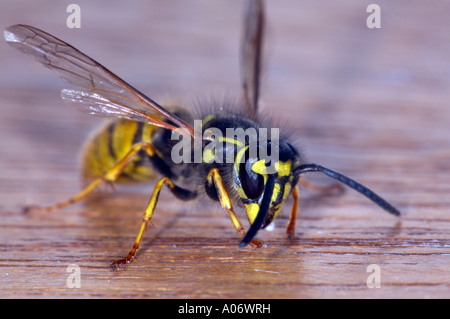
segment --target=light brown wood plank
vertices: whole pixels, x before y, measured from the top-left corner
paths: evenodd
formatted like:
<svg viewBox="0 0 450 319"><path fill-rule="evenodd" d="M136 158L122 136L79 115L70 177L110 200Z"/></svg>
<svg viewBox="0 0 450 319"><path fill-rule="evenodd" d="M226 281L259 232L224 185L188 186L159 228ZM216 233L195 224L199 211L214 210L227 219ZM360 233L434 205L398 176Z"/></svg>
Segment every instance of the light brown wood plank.
<svg viewBox="0 0 450 319"><path fill-rule="evenodd" d="M114 297L187 298L449 298L450 226L450 108L450 54L448 2L377 1L382 10L382 28L370 31L366 26L366 3L355 1L301 1L270 2L267 6L268 31L264 81L262 89L263 109L291 126L293 139L298 142L308 159L347 174L378 192L403 212L401 219L390 216L351 189L341 194L323 195L302 188L296 240L287 240L285 234L291 201L276 223L276 230L257 234L266 245L260 249L238 248L238 238L230 222L218 205L209 202L188 204L175 200L164 190L154 217L157 229L149 228L137 258L125 271L112 272L107 268L112 261L125 256L134 240L152 185L128 188L120 185L115 193L44 216L22 215L21 208L27 204L51 204L80 190L78 155L85 139L102 121L67 107L59 98L59 91L66 86L49 71L0 42L0 298L110 298ZM79 31L66 28L65 4L43 1L3 2L0 12L1 28L18 23L34 25L63 39L94 58L159 102L178 101L191 109L195 101L206 100L211 96L239 98L239 50L242 2L226 1L139 1L111 6L104 1L78 1L82 11L82 27ZM69 264L78 264L81 270L81 288L69 289L66 284ZM381 267L381 288L368 289L366 283L370 263ZM324 184L330 180L311 175L311 179Z"/></svg>

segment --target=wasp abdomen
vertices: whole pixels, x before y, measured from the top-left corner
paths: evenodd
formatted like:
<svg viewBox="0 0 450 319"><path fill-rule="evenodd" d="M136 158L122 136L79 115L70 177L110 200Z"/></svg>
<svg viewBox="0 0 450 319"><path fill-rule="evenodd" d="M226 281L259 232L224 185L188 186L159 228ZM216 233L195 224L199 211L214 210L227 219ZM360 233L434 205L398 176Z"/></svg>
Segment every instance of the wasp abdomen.
<svg viewBox="0 0 450 319"><path fill-rule="evenodd" d="M119 120L109 121L97 131L94 134L87 142L82 155L82 175L85 180L90 180L101 177L119 161L131 148L135 144L141 142L147 142L151 143L151 136L156 127L149 124L122 119ZM116 181L119 182L145 182L153 180L156 175L150 164L150 160L145 151L141 150L125 168Z"/></svg>

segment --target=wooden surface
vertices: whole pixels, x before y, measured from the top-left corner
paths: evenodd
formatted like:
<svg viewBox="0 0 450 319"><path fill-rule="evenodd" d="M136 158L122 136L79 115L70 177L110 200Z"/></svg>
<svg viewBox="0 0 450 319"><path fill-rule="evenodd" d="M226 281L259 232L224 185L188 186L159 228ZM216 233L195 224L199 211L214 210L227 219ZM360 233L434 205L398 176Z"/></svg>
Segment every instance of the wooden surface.
<svg viewBox="0 0 450 319"><path fill-rule="evenodd" d="M263 109L292 125L293 138L301 145L308 159L349 175L377 191L403 212L401 219L390 216L350 189L343 194L323 195L302 188L296 240L286 240L288 208L276 222L275 231L257 234L266 243L262 249L237 248L238 238L225 213L211 202L184 204L163 191L154 219L157 229L150 228L145 236L137 259L125 271L111 272L108 268L110 262L124 256L134 240L152 185L129 187L120 186L97 199L44 216L25 216L20 210L26 204L48 204L65 198L80 190L78 155L85 139L102 121L79 112L63 104L58 91L66 86L54 74L0 41L0 298L91 297L218 298L449 298L450 211L450 67L449 2L400 1L377 1L382 10L382 29L371 30L366 27L368 1L301 1L271 2L268 6L268 32L263 91ZM190 108L199 101L239 96L238 50L243 3L232 1L138 1L109 4L105 1L78 1L82 11L81 30L71 30L65 27L67 3L46 1L2 1L0 5L1 28L17 23L31 24L58 36L90 55L159 102L178 101ZM66 268L75 263L81 268L81 288L68 289ZM370 263L381 268L381 288L368 289L366 282ZM311 175L311 179L324 184L330 180Z"/></svg>

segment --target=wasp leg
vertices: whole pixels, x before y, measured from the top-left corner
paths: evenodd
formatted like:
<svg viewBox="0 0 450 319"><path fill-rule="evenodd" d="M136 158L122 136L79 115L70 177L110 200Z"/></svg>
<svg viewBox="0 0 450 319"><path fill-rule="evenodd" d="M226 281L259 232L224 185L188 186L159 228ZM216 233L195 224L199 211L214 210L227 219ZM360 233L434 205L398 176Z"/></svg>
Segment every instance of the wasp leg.
<svg viewBox="0 0 450 319"><path fill-rule="evenodd" d="M113 183L128 165L133 157L143 148L149 156L154 156L155 152L154 148L148 143L144 142L140 142L133 145L126 155L121 159L110 169L101 177L94 180L90 184L77 194L66 200L52 205L43 207L35 206L28 206L24 208L25 212L34 211L46 213L62 208L75 203L81 200L91 193L94 190L104 183Z"/></svg>
<svg viewBox="0 0 450 319"><path fill-rule="evenodd" d="M127 264L131 262L135 257L144 233L146 229L148 222L150 222L158 200L160 192L163 186L163 185L167 185L174 195L183 200L188 200L192 199L196 197L197 193L186 190L177 186L167 177L162 177L155 186L152 194L144 214L143 220L139 231L135 241L132 247L126 257L122 259L116 261L111 264L110 267L111 270L115 270L123 268Z"/></svg>
<svg viewBox="0 0 450 319"><path fill-rule="evenodd" d="M234 211L231 200L228 193L224 183L217 168L212 168L209 172L207 176L207 182L212 183L215 185L217 192L221 205L228 213L229 217L231 220L238 233L243 237L245 236L246 232L244 227L240 220ZM251 242L251 244L257 247L262 246L262 242L254 239Z"/></svg>
<svg viewBox="0 0 450 319"><path fill-rule="evenodd" d="M341 183L337 182L333 182L332 184L324 186L325 185L319 185L315 183L310 181L303 177L299 177L299 182L304 186L312 190L327 193L332 191L335 190L343 191L344 187Z"/></svg>
<svg viewBox="0 0 450 319"><path fill-rule="evenodd" d="M297 214L298 208L299 195L298 186L295 186L291 194L292 194L294 201L291 210L290 217L290 221L287 228L287 235L289 239L294 239L295 237L295 227Z"/></svg>

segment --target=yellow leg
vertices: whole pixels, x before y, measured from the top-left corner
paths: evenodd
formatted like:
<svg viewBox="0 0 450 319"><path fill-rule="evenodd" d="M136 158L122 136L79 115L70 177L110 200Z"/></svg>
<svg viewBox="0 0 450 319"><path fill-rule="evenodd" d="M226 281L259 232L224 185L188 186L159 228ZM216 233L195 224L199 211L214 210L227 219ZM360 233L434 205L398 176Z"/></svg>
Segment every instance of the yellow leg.
<svg viewBox="0 0 450 319"><path fill-rule="evenodd" d="M174 190L176 186L174 184L169 178L163 176L155 186L153 192L146 209L138 234L134 243L132 247L126 257L122 259L116 261L111 264L110 269L115 270L123 268L127 264L131 262L135 257L144 233L146 229L148 221L151 221L152 216L155 209L162 186L165 184L171 189Z"/></svg>
<svg viewBox="0 0 450 319"><path fill-rule="evenodd" d="M149 156L153 156L155 153L154 148L148 143L144 142L140 142L133 145L128 153L100 178L96 179L81 191L67 200L51 205L45 207L31 206L27 206L24 210L25 212L34 211L46 213L62 208L75 203L86 197L89 194L95 189L105 182L111 183L115 181L119 175L120 175L130 162L133 157L142 149L146 151Z"/></svg>
<svg viewBox="0 0 450 319"><path fill-rule="evenodd" d="M224 183L217 168L212 168L206 177L209 183L213 182L216 188L221 205L227 212L237 232L243 237L245 236L246 232L244 227L240 220L234 211L231 200L228 193ZM259 247L263 244L259 241L254 239L251 242L254 246Z"/></svg>
<svg viewBox="0 0 450 319"><path fill-rule="evenodd" d="M294 200L291 211L290 216L290 220L289 224L287 228L287 232L288 238L293 239L295 236L295 227L297 214L298 208L299 195L298 186L295 186L291 194L292 194Z"/></svg>

